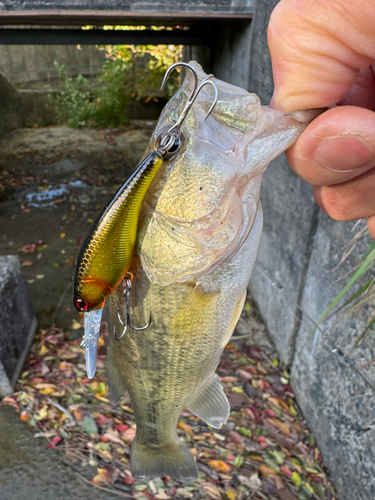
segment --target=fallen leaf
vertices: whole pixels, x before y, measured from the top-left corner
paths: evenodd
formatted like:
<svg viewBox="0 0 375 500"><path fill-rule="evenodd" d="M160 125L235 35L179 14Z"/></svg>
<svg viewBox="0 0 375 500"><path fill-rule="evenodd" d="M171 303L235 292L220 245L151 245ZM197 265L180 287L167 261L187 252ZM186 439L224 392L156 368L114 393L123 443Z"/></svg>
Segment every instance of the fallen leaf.
<svg viewBox="0 0 375 500"><path fill-rule="evenodd" d="M292 478L291 478L293 482L297 487L301 486L302 482L302 479L299 473L295 471L292 474Z"/></svg>
<svg viewBox="0 0 375 500"><path fill-rule="evenodd" d="M263 421L264 425L271 430L274 430L282 432L286 436L290 437L290 430L288 426L283 422L277 419L264 418Z"/></svg>
<svg viewBox="0 0 375 500"><path fill-rule="evenodd" d="M105 425L109 423L110 421L110 419L104 415L100 414L95 420L98 425ZM120 426L116 426L117 431L118 429L118 427ZM130 426L126 426L127 429Z"/></svg>
<svg viewBox="0 0 375 500"><path fill-rule="evenodd" d="M123 438L127 441L130 442L134 439L136 432L136 430L132 428L128 428L123 434Z"/></svg>
<svg viewBox="0 0 375 500"><path fill-rule="evenodd" d="M273 475L277 475L277 473L265 465L264 464L260 464L259 467L261 473L266 476Z"/></svg>
<svg viewBox="0 0 375 500"><path fill-rule="evenodd" d="M178 423L177 427L182 430L188 433L192 433L192 427L189 425L182 422L178 422Z"/></svg>
<svg viewBox="0 0 375 500"><path fill-rule="evenodd" d="M35 386L36 389L41 390L48 388L52 388L54 390L58 389L56 388L58 387L54 384L50 383L36 383ZM42 379L37 379L40 380Z"/></svg>
<svg viewBox="0 0 375 500"><path fill-rule="evenodd" d="M49 450L50 449L53 448L59 443L62 441L62 437L60 436L55 436L48 445Z"/></svg>
<svg viewBox="0 0 375 500"><path fill-rule="evenodd" d="M73 411L73 415L75 419L75 420L80 421L78 422L84 421L85 415L86 413L84 409L78 408Z"/></svg>
<svg viewBox="0 0 375 500"><path fill-rule="evenodd" d="M122 445L124 444L122 440L119 438L118 434L114 431L108 430L104 435L103 437L107 438L109 441Z"/></svg>
<svg viewBox="0 0 375 500"><path fill-rule="evenodd" d="M215 470L221 472L219 471L225 472L229 472L232 470L229 464L221 460L209 460L208 464L211 467Z"/></svg>
<svg viewBox="0 0 375 500"><path fill-rule="evenodd" d="M157 500L167 500L171 498L171 496L170 496L166 493L166 489L160 488L158 491L158 493L154 495Z"/></svg>
<svg viewBox="0 0 375 500"><path fill-rule="evenodd" d="M91 418L87 416L85 416L84 419L84 429L88 435L95 437L98 435L98 428L96 422Z"/></svg>
<svg viewBox="0 0 375 500"><path fill-rule="evenodd" d="M259 477L257 473L255 473L248 477L241 475L238 476L238 479L244 486L253 490L257 490L261 488L262 486L262 482Z"/></svg>
<svg viewBox="0 0 375 500"><path fill-rule="evenodd" d="M280 466L280 472L281 472L285 475L289 477L292 477L292 471L286 466Z"/></svg>
<svg viewBox="0 0 375 500"><path fill-rule="evenodd" d="M55 391L54 389L50 387L47 387L43 389L40 392L40 394L46 395L54 393Z"/></svg>
<svg viewBox="0 0 375 500"><path fill-rule="evenodd" d="M48 414L48 407L49 406L45 405L39 410L39 417L42 419L46 418Z"/></svg>
<svg viewBox="0 0 375 500"><path fill-rule="evenodd" d="M77 330L82 328L82 325L75 319L74 318L70 327L73 330Z"/></svg>
<svg viewBox="0 0 375 500"><path fill-rule="evenodd" d="M203 487L211 498L213 498L216 500L221 500L222 498L221 490L215 485L212 483L203 483L202 485Z"/></svg>

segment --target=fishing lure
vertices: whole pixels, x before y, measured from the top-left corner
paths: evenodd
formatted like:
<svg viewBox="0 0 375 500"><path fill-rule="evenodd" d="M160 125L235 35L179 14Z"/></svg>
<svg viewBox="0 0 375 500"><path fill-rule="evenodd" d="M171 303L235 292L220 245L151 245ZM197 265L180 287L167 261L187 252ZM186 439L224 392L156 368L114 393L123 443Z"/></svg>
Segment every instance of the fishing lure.
<svg viewBox="0 0 375 500"><path fill-rule="evenodd" d="M194 69L188 63L177 63L168 68L162 84L162 89L172 70L179 66L186 66L194 74L194 82L193 89L177 121L168 129L160 133L154 144L154 149L138 166L134 172L117 192L113 198L104 209L90 230L82 246L77 262L74 280L74 305L77 310L85 312L84 321L85 333L81 344L85 349L87 372L89 379L94 377L96 366L96 353L103 308L106 300L126 277L133 256L136 240L138 219L142 203L149 187L164 161L175 157L179 152L183 144L183 137L181 126L200 91L206 85L210 85L214 88L215 94L214 101L207 114L206 118L210 115L218 99L218 92L214 83L209 78L213 75L209 75L198 85L198 77ZM151 317L147 325L138 328L129 324L129 314L124 325L125 331L128 326L135 330L144 330L150 325Z"/></svg>

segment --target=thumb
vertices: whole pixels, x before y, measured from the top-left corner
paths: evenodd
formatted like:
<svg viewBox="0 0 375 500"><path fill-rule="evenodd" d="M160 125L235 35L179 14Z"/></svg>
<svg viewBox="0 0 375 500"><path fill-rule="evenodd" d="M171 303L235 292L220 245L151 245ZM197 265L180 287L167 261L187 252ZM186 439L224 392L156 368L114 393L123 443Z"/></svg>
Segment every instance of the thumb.
<svg viewBox="0 0 375 500"><path fill-rule="evenodd" d="M321 0L281 0L272 13L268 30L268 39L271 56L275 87L273 102L275 108L287 111L326 107L337 103L346 93L354 83L360 69L370 65L375 59L375 3L371 0L337 0L333 1Z"/></svg>

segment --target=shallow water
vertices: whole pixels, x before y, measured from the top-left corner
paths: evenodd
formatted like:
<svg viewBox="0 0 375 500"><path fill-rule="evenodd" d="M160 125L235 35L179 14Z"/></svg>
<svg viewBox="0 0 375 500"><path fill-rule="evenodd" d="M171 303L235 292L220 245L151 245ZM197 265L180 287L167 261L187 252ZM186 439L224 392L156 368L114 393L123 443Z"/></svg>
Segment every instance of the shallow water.
<svg viewBox="0 0 375 500"><path fill-rule="evenodd" d="M87 485L78 476L71 468L63 463L64 453L53 450L47 448L47 441L43 438L34 438L35 430L26 423L21 422L18 415L13 408L0 406L0 500L111 500L119 497Z"/></svg>

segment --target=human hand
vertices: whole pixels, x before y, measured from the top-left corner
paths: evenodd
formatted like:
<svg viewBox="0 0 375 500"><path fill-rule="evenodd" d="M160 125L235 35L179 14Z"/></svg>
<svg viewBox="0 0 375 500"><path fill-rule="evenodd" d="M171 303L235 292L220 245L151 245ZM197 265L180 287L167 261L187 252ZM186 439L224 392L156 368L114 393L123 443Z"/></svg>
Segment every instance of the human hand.
<svg viewBox="0 0 375 500"><path fill-rule="evenodd" d="M370 234L375 238L375 66L375 3L371 0L334 0L281 0L274 10L269 23L268 35L275 85L275 92L270 106L285 111L292 111L302 109L323 108L338 104L338 106L325 111L308 126L287 154L290 166L301 177L313 185L313 195L319 207L336 220L352 220L366 217Z"/></svg>

